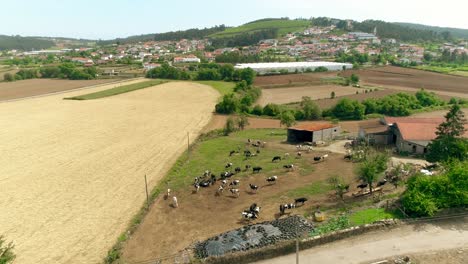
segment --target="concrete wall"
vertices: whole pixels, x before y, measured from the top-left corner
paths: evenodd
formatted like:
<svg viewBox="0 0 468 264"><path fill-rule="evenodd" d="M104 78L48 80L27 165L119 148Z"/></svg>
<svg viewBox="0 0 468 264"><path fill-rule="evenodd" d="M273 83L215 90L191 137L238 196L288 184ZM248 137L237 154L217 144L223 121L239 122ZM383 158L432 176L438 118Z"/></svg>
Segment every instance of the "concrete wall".
<svg viewBox="0 0 468 264"><path fill-rule="evenodd" d="M397 128L395 128L391 130L396 136L396 142L395 144L397 149L401 152L405 152L417 154L423 154L425 153L425 149L426 147L412 143L407 141L402 138L401 134Z"/></svg>
<svg viewBox="0 0 468 264"><path fill-rule="evenodd" d="M341 133L341 129L339 126L331 128L318 131L314 131L313 134L312 142L323 141L331 141Z"/></svg>

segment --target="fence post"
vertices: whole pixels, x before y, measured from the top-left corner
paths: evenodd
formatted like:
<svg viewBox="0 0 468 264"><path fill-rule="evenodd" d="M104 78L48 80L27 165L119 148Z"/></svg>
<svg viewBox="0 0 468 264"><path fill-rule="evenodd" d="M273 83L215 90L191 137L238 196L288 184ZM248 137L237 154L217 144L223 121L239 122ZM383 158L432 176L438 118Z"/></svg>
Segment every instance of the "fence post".
<svg viewBox="0 0 468 264"><path fill-rule="evenodd" d="M145 179L145 185L146 195L147 205L147 209L149 209L149 196L148 191L147 180L146 173L144 177Z"/></svg>

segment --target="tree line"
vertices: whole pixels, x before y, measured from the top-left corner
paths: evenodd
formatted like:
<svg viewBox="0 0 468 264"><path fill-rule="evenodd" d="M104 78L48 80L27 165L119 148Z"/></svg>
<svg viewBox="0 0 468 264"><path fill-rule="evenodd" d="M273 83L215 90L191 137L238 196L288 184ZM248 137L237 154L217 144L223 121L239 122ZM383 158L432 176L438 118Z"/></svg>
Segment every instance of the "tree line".
<svg viewBox="0 0 468 264"><path fill-rule="evenodd" d="M210 39L212 47L215 48L227 47L248 46L257 44L260 40L277 38L278 34L278 28L273 28L271 29L265 29L247 33L238 34L231 37L219 37Z"/></svg>
<svg viewBox="0 0 468 264"><path fill-rule="evenodd" d="M54 46L56 44L50 40L33 37L10 36L0 35L0 50L10 50L14 49L28 51L30 50L47 49Z"/></svg>
<svg viewBox="0 0 468 264"><path fill-rule="evenodd" d="M13 81L30 79L39 78L57 78L75 80L89 80L97 78L97 69L94 67L78 68L75 64L71 63L63 63L58 66L48 66L42 67L38 69L34 68L32 69L22 69L15 74L7 73L4 76L4 80L9 82Z"/></svg>

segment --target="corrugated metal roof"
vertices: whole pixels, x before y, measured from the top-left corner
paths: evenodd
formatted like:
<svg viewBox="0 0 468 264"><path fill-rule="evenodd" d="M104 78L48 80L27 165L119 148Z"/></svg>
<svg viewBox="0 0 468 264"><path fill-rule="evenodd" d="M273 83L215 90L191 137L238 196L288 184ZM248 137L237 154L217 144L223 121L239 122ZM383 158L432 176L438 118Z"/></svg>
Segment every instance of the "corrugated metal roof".
<svg viewBox="0 0 468 264"><path fill-rule="evenodd" d="M291 127L288 129L304 131L308 131L312 132L330 128L338 127L338 125L336 125L329 123L308 123L304 124L300 124L296 126L292 127Z"/></svg>

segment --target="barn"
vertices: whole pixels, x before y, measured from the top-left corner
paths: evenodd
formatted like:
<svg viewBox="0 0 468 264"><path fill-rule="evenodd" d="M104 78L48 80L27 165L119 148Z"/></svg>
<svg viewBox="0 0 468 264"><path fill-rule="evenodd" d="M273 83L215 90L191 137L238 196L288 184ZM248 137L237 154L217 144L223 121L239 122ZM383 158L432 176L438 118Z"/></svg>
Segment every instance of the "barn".
<svg viewBox="0 0 468 264"><path fill-rule="evenodd" d="M305 124L300 124L296 126L288 128L287 135L287 141L291 143L303 142L307 142L328 141L332 140L341 133L341 128L337 125L329 123L303 123Z"/></svg>

